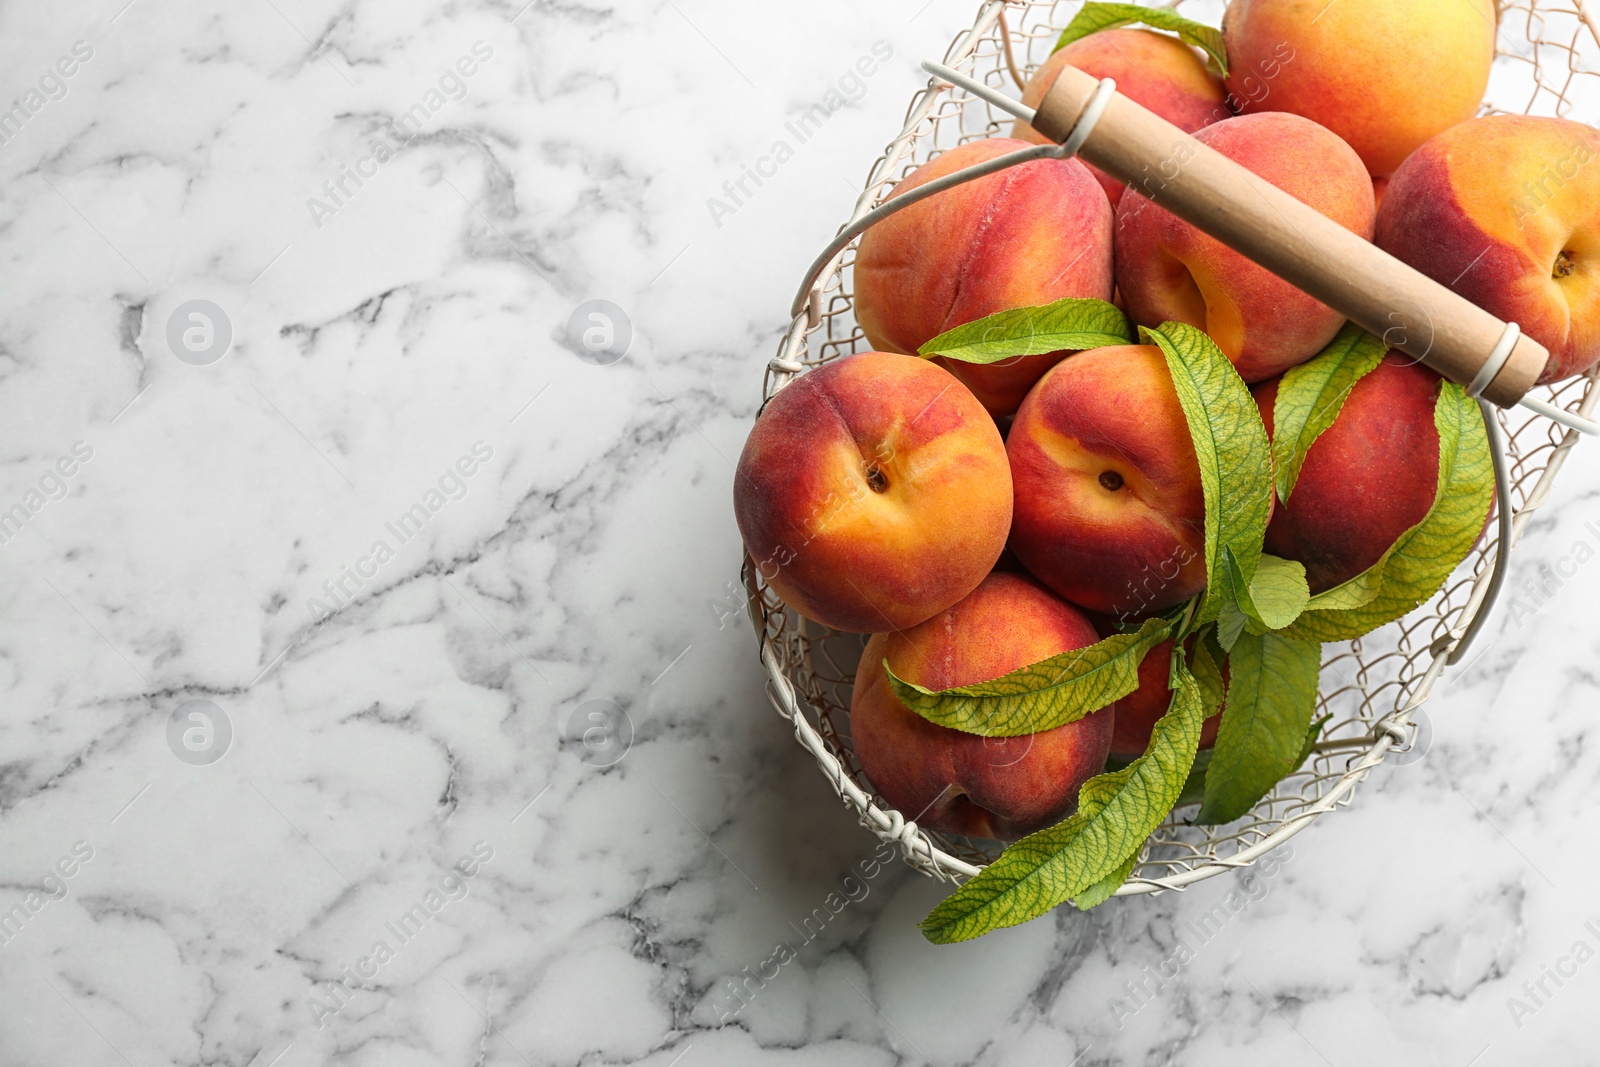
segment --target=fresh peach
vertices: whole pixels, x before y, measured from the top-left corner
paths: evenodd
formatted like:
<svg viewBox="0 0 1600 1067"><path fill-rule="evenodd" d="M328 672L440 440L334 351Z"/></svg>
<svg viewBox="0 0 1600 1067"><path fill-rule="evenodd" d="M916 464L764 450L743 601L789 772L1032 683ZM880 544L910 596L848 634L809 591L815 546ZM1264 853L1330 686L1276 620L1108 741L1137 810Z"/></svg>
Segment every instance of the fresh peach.
<svg viewBox="0 0 1600 1067"><path fill-rule="evenodd" d="M1113 78L1119 92L1188 133L1230 116L1222 81L1207 70L1199 52L1175 37L1142 29L1111 29L1090 34L1056 51L1040 66L1023 88L1022 103L1036 109L1066 66L1071 66L1100 79ZM1090 170L1100 182L1114 207L1124 191L1123 183L1091 166ZM1013 126L1012 137L1036 143L1049 143L1047 138L1019 119Z"/></svg>
<svg viewBox="0 0 1600 1067"><path fill-rule="evenodd" d="M867 632L904 629L942 612L974 589L994 565L1004 547L1011 516L1011 488L1006 452L994 421L972 395L947 372L920 357L870 351L841 358L799 377L772 398L758 419L740 458L735 477L735 513L751 563L787 604L811 620L842 631Z"/></svg>
<svg viewBox="0 0 1600 1067"><path fill-rule="evenodd" d="M1439 441L1433 413L1439 390L1440 376L1393 351L1353 387L1334 422L1312 445L1287 502L1278 503L1266 532L1265 551L1304 564L1312 593L1322 592L1355 577L1376 563L1401 534L1425 518L1437 494ZM1273 432L1278 379L1258 385L1253 391L1269 434Z"/></svg>
<svg viewBox="0 0 1600 1067"><path fill-rule="evenodd" d="M1228 87L1242 113L1290 112L1318 122L1347 141L1373 176L1390 175L1408 155L1434 135L1474 116L1483 97L1495 50L1495 4L1489 0L1231 0L1221 23L1230 64Z"/></svg>
<svg viewBox="0 0 1600 1067"><path fill-rule="evenodd" d="M1205 588L1204 501L1198 462L1183 412L1161 351L1153 346L1113 346L1073 355L1053 368L1029 394L1016 415L1006 442L1016 494L1011 548L1033 575L1061 596L1092 611L1132 618L1174 606Z"/></svg>
<svg viewBox="0 0 1600 1067"><path fill-rule="evenodd" d="M1130 315L1139 325L1154 326L1166 320L1183 321L1206 331L1229 357L1247 382L1262 381L1314 356L1332 339L1344 322L1342 315L1161 207L1159 190L1153 199L1130 189L1117 209L1115 258L1117 283ZM1373 185L1354 152L1336 136L1308 119L1279 112L1237 117L1199 130L1197 139L1364 238L1372 237L1375 212Z"/></svg>
<svg viewBox="0 0 1600 1067"><path fill-rule="evenodd" d="M1110 754L1120 760L1129 761L1143 755L1147 748L1155 725L1167 712L1171 703L1170 673L1173 642L1169 640L1151 648L1138 667L1138 686L1134 691L1114 703L1115 719ZM1199 748L1208 748L1214 745L1221 719L1217 711L1203 722Z"/></svg>
<svg viewBox="0 0 1600 1067"><path fill-rule="evenodd" d="M932 690L975 684L1099 640L1091 622L1080 612L1019 574L995 573L959 604L904 632L874 635L867 643L855 679L851 705L852 749L871 783L896 810L925 828L961 835L1003 839L1016 838L1058 822L1075 810L1081 783L1102 770L1111 741L1115 713L1105 709L1053 730L1007 738L987 738L936 725L906 707L895 695L882 668L885 661L897 677Z"/></svg>
<svg viewBox="0 0 1600 1067"><path fill-rule="evenodd" d="M1552 118L1499 115L1475 119L1452 128L1424 144L1393 174L1378 214L1377 239L1380 247L1504 320L1517 322L1524 332L1550 350L1551 358L1540 381L1557 381L1588 370L1600 359L1600 132L1583 123Z"/></svg>
<svg viewBox="0 0 1600 1067"><path fill-rule="evenodd" d="M916 353L924 343L952 328L997 312L1073 297L1111 297L1111 211L1105 196L1080 160L1035 160L948 190L883 220L864 233L854 267L855 313L870 345L887 352ZM949 361L946 366L997 416L1012 414L1031 385L1064 353L1021 357L1001 364L978 365ZM959 145L920 167L895 187L891 198L958 170L1028 146L1024 141L996 138Z"/></svg>

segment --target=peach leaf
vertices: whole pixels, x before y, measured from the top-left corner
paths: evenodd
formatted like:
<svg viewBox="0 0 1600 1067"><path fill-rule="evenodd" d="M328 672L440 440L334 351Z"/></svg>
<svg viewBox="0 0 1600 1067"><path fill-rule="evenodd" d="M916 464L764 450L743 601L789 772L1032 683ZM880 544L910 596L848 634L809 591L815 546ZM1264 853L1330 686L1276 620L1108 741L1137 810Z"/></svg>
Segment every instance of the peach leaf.
<svg viewBox="0 0 1600 1067"><path fill-rule="evenodd" d="M1168 815L1181 793L1195 759L1205 710L1196 681L1180 658L1174 662L1175 689L1168 711L1155 725L1146 753L1125 767L1090 779L1080 790L1080 809L1061 823L1012 843L996 860L939 904L920 924L926 939L944 945L971 939L993 930L1027 922L1082 894L1086 902L1110 896L1105 884L1131 866L1129 860Z"/></svg>

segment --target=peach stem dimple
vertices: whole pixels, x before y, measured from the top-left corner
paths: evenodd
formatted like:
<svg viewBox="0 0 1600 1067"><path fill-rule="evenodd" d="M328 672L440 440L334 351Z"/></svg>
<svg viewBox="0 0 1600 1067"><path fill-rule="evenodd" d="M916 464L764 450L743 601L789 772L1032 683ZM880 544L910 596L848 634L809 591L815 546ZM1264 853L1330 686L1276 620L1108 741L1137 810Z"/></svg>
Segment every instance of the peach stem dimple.
<svg viewBox="0 0 1600 1067"><path fill-rule="evenodd" d="M882 494L888 490L888 479L884 471L874 463L866 468L865 476L868 485L874 492Z"/></svg>
<svg viewBox="0 0 1600 1067"><path fill-rule="evenodd" d="M1101 473L1098 479L1100 484L1108 490L1114 492L1121 489L1125 484L1122 476L1117 472L1113 470L1108 470Z"/></svg>
<svg viewBox="0 0 1600 1067"><path fill-rule="evenodd" d="M1572 253L1567 250L1562 250L1558 255L1552 271L1552 277L1557 279L1569 277L1575 269Z"/></svg>

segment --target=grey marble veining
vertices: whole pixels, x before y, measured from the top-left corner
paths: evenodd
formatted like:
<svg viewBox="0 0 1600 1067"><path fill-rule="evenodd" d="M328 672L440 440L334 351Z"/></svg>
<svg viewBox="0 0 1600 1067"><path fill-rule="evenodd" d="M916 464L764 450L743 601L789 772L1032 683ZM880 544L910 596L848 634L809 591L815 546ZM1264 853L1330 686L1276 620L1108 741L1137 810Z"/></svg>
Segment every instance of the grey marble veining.
<svg viewBox="0 0 1600 1067"><path fill-rule="evenodd" d="M1600 547L1600 460L1580 447L1515 560L1525 611L1500 610L1472 663L1446 677L1430 707L1433 746L1417 763L1378 771L1350 809L1324 821L1251 876L1048 918L953 948L927 946L914 927L942 890L876 852L768 706L749 628L726 610L740 552L730 510L732 471L799 272L833 232L921 78L914 67L971 20L971 0L749 6L710 0L605 6L580 2L343 3L265 0L215 5L116 0L0 7L1 91L25 101L26 120L0 129L0 511L24 509L0 551L0 1065L154 1065L807 1064L1593 1064L1591 1007L1600 984L1600 908L1593 903L1599 565L1574 562L1580 540ZM579 310L599 299L620 308L632 337L623 357L579 359L566 339L600 325ZM860 57L887 54L872 76L849 78ZM792 125L819 102L829 114L798 135Z"/></svg>

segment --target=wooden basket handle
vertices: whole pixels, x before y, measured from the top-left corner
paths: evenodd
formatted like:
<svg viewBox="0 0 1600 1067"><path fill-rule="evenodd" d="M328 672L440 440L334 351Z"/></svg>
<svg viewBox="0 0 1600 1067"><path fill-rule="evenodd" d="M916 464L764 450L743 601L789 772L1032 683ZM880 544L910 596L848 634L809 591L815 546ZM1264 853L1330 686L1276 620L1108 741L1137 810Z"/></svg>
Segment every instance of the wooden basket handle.
<svg viewBox="0 0 1600 1067"><path fill-rule="evenodd" d="M1535 384L1550 357L1547 349L1443 285L1436 282L1119 93L1112 93L1078 148L1078 156L1342 314L1406 354L1500 406L1511 407ZM1092 75L1066 65L1038 108L1032 125L1057 144L1069 140L1100 84Z"/></svg>

